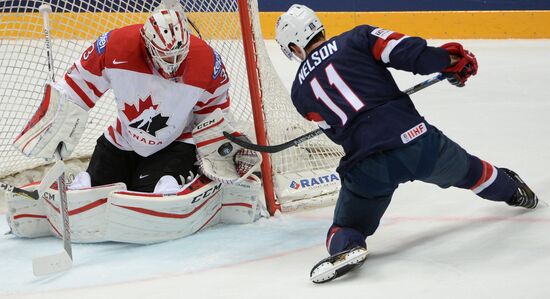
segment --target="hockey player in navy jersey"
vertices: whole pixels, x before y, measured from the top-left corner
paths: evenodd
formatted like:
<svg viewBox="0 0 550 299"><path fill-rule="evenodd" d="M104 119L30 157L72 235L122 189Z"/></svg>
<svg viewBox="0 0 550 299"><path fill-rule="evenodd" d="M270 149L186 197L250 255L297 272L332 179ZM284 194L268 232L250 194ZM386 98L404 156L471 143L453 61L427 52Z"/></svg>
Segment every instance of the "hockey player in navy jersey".
<svg viewBox="0 0 550 299"><path fill-rule="evenodd" d="M330 139L343 147L345 154L337 168L343 182L335 209L333 223L327 234L327 248L332 257L326 260L334 263L335 257L342 258L341 252L347 252L357 247L366 249L366 238L374 233L398 185L408 181L418 180L438 185L443 188L454 187L469 189L485 199L531 209L538 205L538 197L512 170L497 167L470 154L423 118L417 111L408 95L400 91L387 67L424 75L439 72L443 73L451 84L462 88L469 78L477 73L478 65L474 54L464 49L461 44L454 42L437 47L428 46L424 39L364 24L331 39L326 39L322 23L312 10L302 5L294 5L278 19L276 26L276 39L286 56L301 61L291 92L291 98L298 112L308 120L315 121ZM337 270L336 275L321 277L316 282L328 281L339 275ZM363 258L353 261L360 265L366 256L366 250Z"/></svg>

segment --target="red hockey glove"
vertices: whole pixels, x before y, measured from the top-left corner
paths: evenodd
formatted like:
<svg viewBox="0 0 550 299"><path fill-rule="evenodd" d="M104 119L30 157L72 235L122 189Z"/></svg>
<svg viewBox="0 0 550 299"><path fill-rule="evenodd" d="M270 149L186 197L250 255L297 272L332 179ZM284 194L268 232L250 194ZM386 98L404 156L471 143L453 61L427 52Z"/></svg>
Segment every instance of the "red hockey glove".
<svg viewBox="0 0 550 299"><path fill-rule="evenodd" d="M453 55L459 57L460 59L457 63L446 68L442 72L450 83L458 87L463 87L468 78L473 75L477 75L478 66L476 58L474 54L464 49L462 45L456 42L452 42L443 45L440 47L448 51L449 55Z"/></svg>

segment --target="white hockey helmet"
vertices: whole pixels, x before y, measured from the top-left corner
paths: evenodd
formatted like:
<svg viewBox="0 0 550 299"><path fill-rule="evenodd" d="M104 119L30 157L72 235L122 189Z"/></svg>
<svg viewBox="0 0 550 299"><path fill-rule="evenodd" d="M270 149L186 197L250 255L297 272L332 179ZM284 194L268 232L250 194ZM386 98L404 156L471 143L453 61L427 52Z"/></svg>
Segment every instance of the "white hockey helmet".
<svg viewBox="0 0 550 299"><path fill-rule="evenodd" d="M163 72L169 76L173 76L189 52L190 38L187 19L183 13L179 11L163 9L153 13L147 20L141 30L141 34L154 65L158 70Z"/></svg>
<svg viewBox="0 0 550 299"><path fill-rule="evenodd" d="M297 56L293 54L289 46L291 43L301 48L305 53L304 49L311 39L324 30L323 25L313 10L304 5L294 4L283 14L278 19L276 25L276 40L280 46L282 51L289 59L296 58L299 60Z"/></svg>

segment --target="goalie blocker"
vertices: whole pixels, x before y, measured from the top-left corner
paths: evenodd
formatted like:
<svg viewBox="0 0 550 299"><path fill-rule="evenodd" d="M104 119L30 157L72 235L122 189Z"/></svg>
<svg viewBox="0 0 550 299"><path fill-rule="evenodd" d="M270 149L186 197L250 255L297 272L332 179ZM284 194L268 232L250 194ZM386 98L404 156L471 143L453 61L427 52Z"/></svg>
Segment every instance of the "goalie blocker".
<svg viewBox="0 0 550 299"><path fill-rule="evenodd" d="M84 131L88 115L86 110L69 100L68 96L58 88L55 84L47 83L45 89L44 97L38 109L20 134L14 142L14 146L20 150L25 156L39 157L48 159L52 159L57 147L61 142L60 154L62 158L68 157L77 145L80 138Z"/></svg>
<svg viewBox="0 0 550 299"><path fill-rule="evenodd" d="M161 194L127 191L124 184L120 183L76 190L68 190L67 195L70 218L72 242L83 243L114 241L141 244L157 243L187 236L218 223L251 223L268 214L262 203L261 185L258 178L253 176L238 184L226 185L213 181L204 176L198 176L175 194ZM31 200L27 197L7 192L8 222L13 234L20 237L32 238L52 235L60 237L61 219L59 208L59 200L56 188L49 188L39 200ZM30 190L36 187L37 183L22 188Z"/></svg>

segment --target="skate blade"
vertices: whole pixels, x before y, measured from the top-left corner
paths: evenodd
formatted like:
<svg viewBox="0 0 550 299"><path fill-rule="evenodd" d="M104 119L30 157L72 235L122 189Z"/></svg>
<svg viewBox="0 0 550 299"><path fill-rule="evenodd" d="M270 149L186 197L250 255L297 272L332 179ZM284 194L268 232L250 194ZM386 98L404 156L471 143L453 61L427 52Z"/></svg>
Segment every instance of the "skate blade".
<svg viewBox="0 0 550 299"><path fill-rule="evenodd" d="M351 252L346 255L346 259L344 259L333 264L328 261L318 266L313 272L310 278L311 281L315 283L320 283L327 282L335 278L336 278L336 271L348 265L355 264L364 261L368 255L368 251L365 249L359 249Z"/></svg>
<svg viewBox="0 0 550 299"><path fill-rule="evenodd" d="M536 209L541 208L545 208L549 207L549 206L548 202L544 201L539 199Z"/></svg>

